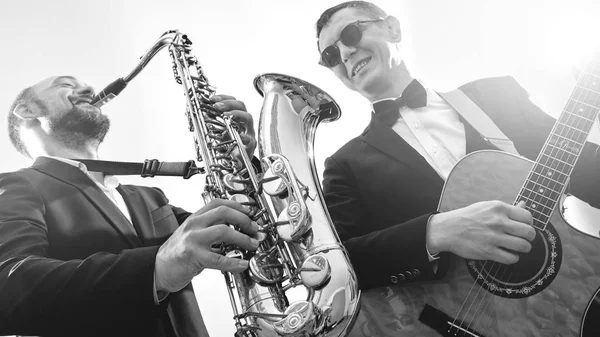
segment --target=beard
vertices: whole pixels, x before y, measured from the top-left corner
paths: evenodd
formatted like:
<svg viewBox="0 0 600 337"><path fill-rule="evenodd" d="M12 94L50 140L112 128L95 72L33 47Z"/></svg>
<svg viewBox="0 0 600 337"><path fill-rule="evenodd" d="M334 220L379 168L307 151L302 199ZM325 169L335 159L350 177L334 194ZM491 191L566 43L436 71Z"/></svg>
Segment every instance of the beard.
<svg viewBox="0 0 600 337"><path fill-rule="evenodd" d="M97 110L89 107L82 108L74 105L71 110L61 116L55 118L49 119L49 127L53 137L69 148L75 149L89 143L93 144L97 147L103 141L110 127L110 121L107 116L103 115Z"/></svg>

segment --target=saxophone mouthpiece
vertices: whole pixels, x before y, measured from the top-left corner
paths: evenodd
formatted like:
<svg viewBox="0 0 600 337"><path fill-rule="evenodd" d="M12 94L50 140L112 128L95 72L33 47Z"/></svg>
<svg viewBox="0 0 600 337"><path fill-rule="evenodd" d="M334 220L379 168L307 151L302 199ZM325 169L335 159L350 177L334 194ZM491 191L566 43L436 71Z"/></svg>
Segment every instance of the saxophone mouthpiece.
<svg viewBox="0 0 600 337"><path fill-rule="evenodd" d="M123 78L119 78L108 85L99 93L93 97L91 104L99 108L107 103L115 97L127 86L127 82Z"/></svg>

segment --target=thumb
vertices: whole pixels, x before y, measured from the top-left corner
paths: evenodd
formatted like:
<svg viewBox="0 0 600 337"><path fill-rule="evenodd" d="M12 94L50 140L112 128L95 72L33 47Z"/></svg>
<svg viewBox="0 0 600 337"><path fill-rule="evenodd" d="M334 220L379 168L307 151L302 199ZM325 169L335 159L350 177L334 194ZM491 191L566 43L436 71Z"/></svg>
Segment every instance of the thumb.
<svg viewBox="0 0 600 337"><path fill-rule="evenodd" d="M518 207L525 209L526 207L526 202L523 200L519 201L516 205Z"/></svg>
<svg viewBox="0 0 600 337"><path fill-rule="evenodd" d="M231 258L218 254L210 252L207 257L208 262L203 267L234 273L238 273L243 271L248 268L248 261L238 258Z"/></svg>

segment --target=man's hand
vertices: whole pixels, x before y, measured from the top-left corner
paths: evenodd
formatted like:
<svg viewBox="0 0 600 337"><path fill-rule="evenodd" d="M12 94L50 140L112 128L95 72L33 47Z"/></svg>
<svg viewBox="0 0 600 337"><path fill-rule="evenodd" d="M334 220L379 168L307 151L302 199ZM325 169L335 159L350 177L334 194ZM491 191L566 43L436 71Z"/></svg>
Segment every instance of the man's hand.
<svg viewBox="0 0 600 337"><path fill-rule="evenodd" d="M521 202L516 206L511 205L498 201L484 201L462 208L432 216L427 229L427 247L432 254L444 251L451 252L465 259L490 260L506 264L518 263L519 257L517 253L528 253L532 247L530 242L535 238L536 234L531 213L523 208L525 203Z"/></svg>
<svg viewBox="0 0 600 337"><path fill-rule="evenodd" d="M234 121L243 129L240 135L242 141L249 158L252 158L257 144L255 137L255 133L252 116L247 111L245 105L242 101L236 100L235 97L226 95L215 95L210 99L216 103L212 105L218 110L222 112L226 116L232 116Z"/></svg>
<svg viewBox="0 0 600 337"><path fill-rule="evenodd" d="M245 270L248 266L248 261L240 259L227 257L215 252L210 248L215 244L224 243L236 245L245 250L256 250L259 244L257 240L250 236L257 235L258 225L250 220L247 215L249 210L241 204L227 200L215 199L188 218L169 238L159 249L155 261L155 279L157 291L174 292L180 290L205 268L216 269L235 273ZM243 233L232 228L226 224L237 225Z"/></svg>

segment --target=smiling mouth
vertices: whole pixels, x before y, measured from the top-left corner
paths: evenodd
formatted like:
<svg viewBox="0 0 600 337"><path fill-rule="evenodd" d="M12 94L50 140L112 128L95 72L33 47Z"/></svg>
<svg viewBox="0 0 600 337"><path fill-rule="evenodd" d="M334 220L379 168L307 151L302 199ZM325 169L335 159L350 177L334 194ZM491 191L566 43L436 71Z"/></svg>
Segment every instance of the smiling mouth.
<svg viewBox="0 0 600 337"><path fill-rule="evenodd" d="M372 57L369 57L362 60L356 64L352 71L352 77L356 76L364 67L365 66L370 62L371 58Z"/></svg>

